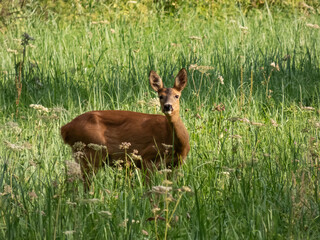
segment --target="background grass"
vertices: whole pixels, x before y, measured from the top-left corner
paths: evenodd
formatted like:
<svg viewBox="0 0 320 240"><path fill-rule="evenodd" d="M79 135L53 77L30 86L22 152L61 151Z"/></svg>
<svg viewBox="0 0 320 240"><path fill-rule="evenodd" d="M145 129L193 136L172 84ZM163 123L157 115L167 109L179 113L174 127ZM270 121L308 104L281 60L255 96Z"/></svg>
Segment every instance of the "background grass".
<svg viewBox="0 0 320 240"><path fill-rule="evenodd" d="M259 4L247 1L228 1L192 3L188 4L177 1L125 3L121 1L113 3L89 1L58 1L54 4L49 1L13 1L9 8L2 6L0 77L0 193L0 239L7 239L190 239L318 239L320 218L319 187L319 147L320 28L319 6L318 2L285 1L278 3L270 1ZM151 69L157 70L167 86L173 85L173 78L183 66L188 69L188 85L182 94L181 115L190 135L191 150L184 166L173 174L172 190L163 194L156 194L151 190L152 186L166 185L167 173L155 173L151 187L140 184L140 171L107 167L99 172L89 193L84 193L81 182L72 172L70 148L62 143L59 133L60 127L76 116L86 111L101 109L118 109L152 113L161 112L153 100L157 96L149 87L148 74ZM25 32L34 38L27 47L25 59L21 72L22 89L19 106L16 105L17 93L15 79L19 77L19 68L22 57L21 35ZM30 108L29 104L40 104L50 109L48 113ZM183 192L182 186L189 186L193 192ZM158 214L162 218L153 220ZM270 65L274 62L278 69Z"/></svg>

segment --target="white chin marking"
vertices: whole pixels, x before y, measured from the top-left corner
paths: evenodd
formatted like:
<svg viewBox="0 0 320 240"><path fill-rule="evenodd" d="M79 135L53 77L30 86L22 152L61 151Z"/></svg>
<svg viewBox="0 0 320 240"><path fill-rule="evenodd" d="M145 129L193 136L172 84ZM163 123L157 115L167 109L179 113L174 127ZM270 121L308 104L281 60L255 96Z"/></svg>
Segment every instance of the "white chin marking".
<svg viewBox="0 0 320 240"><path fill-rule="evenodd" d="M165 114L170 115L172 114L172 111L166 111Z"/></svg>

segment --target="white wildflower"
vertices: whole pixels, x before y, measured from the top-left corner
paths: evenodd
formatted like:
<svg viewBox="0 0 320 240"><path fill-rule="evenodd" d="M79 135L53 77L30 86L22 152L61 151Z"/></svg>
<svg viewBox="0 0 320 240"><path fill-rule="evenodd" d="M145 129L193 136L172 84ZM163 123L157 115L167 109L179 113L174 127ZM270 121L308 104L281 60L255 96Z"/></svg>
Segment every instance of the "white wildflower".
<svg viewBox="0 0 320 240"><path fill-rule="evenodd" d="M220 75L219 74L218 79L223 86L224 83L224 78Z"/></svg>
<svg viewBox="0 0 320 240"><path fill-rule="evenodd" d="M231 138L236 139L241 139L243 137L239 135L230 135Z"/></svg>
<svg viewBox="0 0 320 240"><path fill-rule="evenodd" d="M183 186L179 189L178 190L178 191L183 192L192 192L191 188L187 186Z"/></svg>
<svg viewBox="0 0 320 240"><path fill-rule="evenodd" d="M73 156L76 161L76 162L80 162L83 158L84 160L86 156L84 152L80 151L76 151L78 152L74 152L73 155Z"/></svg>
<svg viewBox="0 0 320 240"><path fill-rule="evenodd" d="M39 104L33 104L29 105L29 107L34 108L34 109L39 111L40 113L41 111L44 112L48 113L49 111L49 109Z"/></svg>
<svg viewBox="0 0 320 240"><path fill-rule="evenodd" d="M76 142L75 142L73 146L72 145L73 150L78 151L82 151L86 146L87 145L80 141Z"/></svg>
<svg viewBox="0 0 320 240"><path fill-rule="evenodd" d="M248 29L248 27L242 26L240 24L239 28L244 31L247 31Z"/></svg>
<svg viewBox="0 0 320 240"><path fill-rule="evenodd" d="M80 202L85 203L96 203L101 201L102 200L95 198L91 198L93 199L81 199Z"/></svg>
<svg viewBox="0 0 320 240"><path fill-rule="evenodd" d="M75 181L76 179L80 179L82 178L82 174L80 164L76 163L78 162L70 161L66 161L66 165L67 171L68 181L71 182Z"/></svg>
<svg viewBox="0 0 320 240"><path fill-rule="evenodd" d="M151 210L154 214L160 211L161 209L157 207L156 207Z"/></svg>
<svg viewBox="0 0 320 240"><path fill-rule="evenodd" d="M32 148L32 145L30 143L26 142L18 144L19 143L14 144L9 142L10 141L4 141L4 143L6 146L8 148L14 151L17 151L28 150Z"/></svg>
<svg viewBox="0 0 320 240"><path fill-rule="evenodd" d="M66 204L72 206L76 206L77 204L78 203L74 202L67 201Z"/></svg>
<svg viewBox="0 0 320 240"><path fill-rule="evenodd" d="M310 111L314 111L315 109L315 108L308 106L302 106L301 109L303 110Z"/></svg>
<svg viewBox="0 0 320 240"><path fill-rule="evenodd" d="M4 189L3 194L6 195L4 194L8 194L12 193L12 187L9 185L4 185Z"/></svg>
<svg viewBox="0 0 320 240"><path fill-rule="evenodd" d="M70 235L76 232L77 231L71 230L67 230L69 231L62 232L66 235Z"/></svg>
<svg viewBox="0 0 320 240"><path fill-rule="evenodd" d="M111 216L112 216L111 212L109 211L100 211L99 213L104 215Z"/></svg>
<svg viewBox="0 0 320 240"><path fill-rule="evenodd" d="M57 113L66 112L67 110L62 107L56 107L49 109L53 112Z"/></svg>
<svg viewBox="0 0 320 240"><path fill-rule="evenodd" d="M172 185L173 183L173 182L168 180L165 180L164 179L163 184L167 186L168 185Z"/></svg>
<svg viewBox="0 0 320 240"><path fill-rule="evenodd" d="M152 108L156 108L160 107L160 103L158 98L152 98L147 102L147 106Z"/></svg>
<svg viewBox="0 0 320 240"><path fill-rule="evenodd" d="M17 50L8 48L7 51L9 53L13 53L15 55L19 54L18 53L18 51Z"/></svg>
<svg viewBox="0 0 320 240"><path fill-rule="evenodd" d="M107 150L107 147L102 145L91 143L90 142L87 146L92 149L96 151Z"/></svg>
<svg viewBox="0 0 320 240"><path fill-rule="evenodd" d="M209 71L209 70L213 70L215 68L211 66L200 66L196 64L192 64L189 66L189 70L194 70L192 71L196 70L202 73L205 73Z"/></svg>
<svg viewBox="0 0 320 240"><path fill-rule="evenodd" d="M132 160L137 161L142 161L142 159L141 155L138 155L134 153L131 153L131 156Z"/></svg>
<svg viewBox="0 0 320 240"><path fill-rule="evenodd" d="M172 187L164 186L154 186L153 185L152 190L154 193L163 194L167 193L167 192L172 190Z"/></svg>
<svg viewBox="0 0 320 240"><path fill-rule="evenodd" d="M123 144L119 145L119 149L123 149L126 150L130 148L131 144L130 142L123 142L121 143Z"/></svg>
<svg viewBox="0 0 320 240"><path fill-rule="evenodd" d="M273 62L269 65L278 71L280 71L279 65L274 62Z"/></svg>
<svg viewBox="0 0 320 240"><path fill-rule="evenodd" d="M121 223L118 225L121 227L126 227L127 225L128 219L126 219Z"/></svg>
<svg viewBox="0 0 320 240"><path fill-rule="evenodd" d="M12 122L8 122L7 124L6 122L6 127L10 129L16 134L20 134L22 131L23 130L19 127L18 123Z"/></svg>
<svg viewBox="0 0 320 240"><path fill-rule="evenodd" d="M170 169L163 169L158 172L162 173L170 173L173 171Z"/></svg>

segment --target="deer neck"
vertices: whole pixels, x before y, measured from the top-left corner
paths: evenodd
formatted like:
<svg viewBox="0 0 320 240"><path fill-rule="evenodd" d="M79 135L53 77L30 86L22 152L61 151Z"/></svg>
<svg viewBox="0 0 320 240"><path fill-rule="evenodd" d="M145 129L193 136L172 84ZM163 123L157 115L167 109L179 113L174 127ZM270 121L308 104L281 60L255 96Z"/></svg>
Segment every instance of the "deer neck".
<svg viewBox="0 0 320 240"><path fill-rule="evenodd" d="M174 137L173 142L174 140L174 148L177 154L184 158L186 157L188 153L190 148L189 141L189 136L187 130L180 117L179 114L175 114L171 116L166 116L170 126L173 131Z"/></svg>

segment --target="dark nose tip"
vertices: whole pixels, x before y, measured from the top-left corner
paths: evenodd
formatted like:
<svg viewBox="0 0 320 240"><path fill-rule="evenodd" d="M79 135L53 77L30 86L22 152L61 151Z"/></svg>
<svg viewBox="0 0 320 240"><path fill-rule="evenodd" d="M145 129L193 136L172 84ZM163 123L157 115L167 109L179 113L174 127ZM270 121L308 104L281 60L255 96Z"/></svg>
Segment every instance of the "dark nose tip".
<svg viewBox="0 0 320 240"><path fill-rule="evenodd" d="M173 111L172 105L170 104L165 104L164 107L164 111Z"/></svg>

